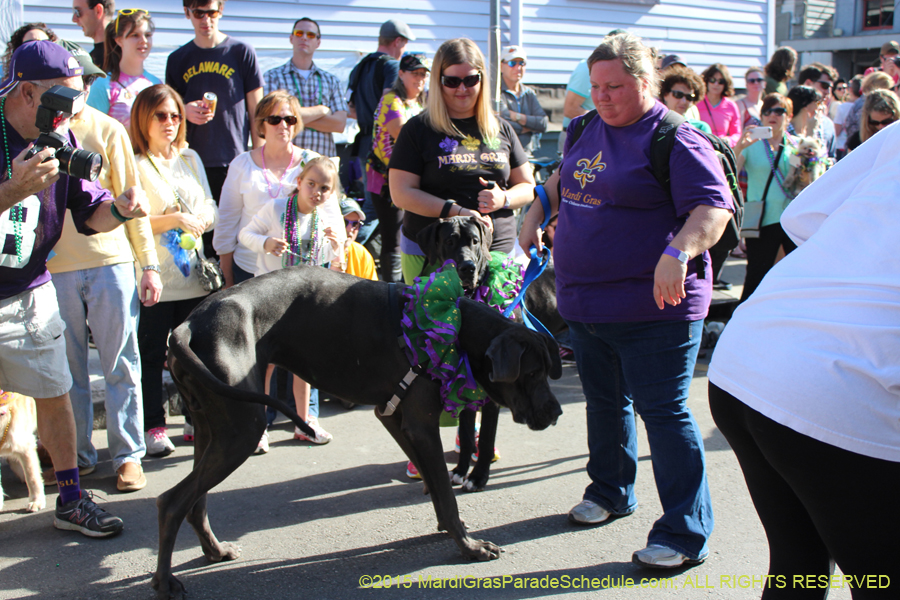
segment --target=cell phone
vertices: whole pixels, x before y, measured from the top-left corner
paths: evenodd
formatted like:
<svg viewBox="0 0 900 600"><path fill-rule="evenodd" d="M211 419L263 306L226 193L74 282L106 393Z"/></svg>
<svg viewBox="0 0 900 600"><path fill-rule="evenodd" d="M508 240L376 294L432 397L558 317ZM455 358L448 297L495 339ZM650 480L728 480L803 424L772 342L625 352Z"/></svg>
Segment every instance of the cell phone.
<svg viewBox="0 0 900 600"><path fill-rule="evenodd" d="M758 140L771 139L773 136L772 128L760 126L752 128L750 132L750 140Z"/></svg>

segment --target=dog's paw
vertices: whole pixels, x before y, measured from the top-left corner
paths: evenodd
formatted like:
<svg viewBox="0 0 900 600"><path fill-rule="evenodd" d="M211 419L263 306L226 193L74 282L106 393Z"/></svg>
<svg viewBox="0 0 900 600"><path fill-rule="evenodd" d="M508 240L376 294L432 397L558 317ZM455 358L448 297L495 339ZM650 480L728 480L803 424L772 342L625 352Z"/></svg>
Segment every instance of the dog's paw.
<svg viewBox="0 0 900 600"><path fill-rule="evenodd" d="M206 558L212 562L217 562L235 560L241 556L241 548L236 544L229 542L219 542L218 547L205 552Z"/></svg>
<svg viewBox="0 0 900 600"><path fill-rule="evenodd" d="M33 499L31 499L26 509L27 512L32 513L38 512L42 510L46 507L46 499L44 495L41 495Z"/></svg>
<svg viewBox="0 0 900 600"><path fill-rule="evenodd" d="M450 477L451 485L456 486L462 485L466 482L465 474L459 475L454 469L449 472Z"/></svg>
<svg viewBox="0 0 900 600"><path fill-rule="evenodd" d="M186 591L182 583L176 577L169 575L166 579L166 583L163 584L158 574L152 578L151 583L153 589L157 591L157 600L184 600L186 595Z"/></svg>
<svg viewBox="0 0 900 600"><path fill-rule="evenodd" d="M479 483L478 481L467 479L462 483L462 489L466 492L480 492L484 490L486 486L486 482L484 483Z"/></svg>
<svg viewBox="0 0 900 600"><path fill-rule="evenodd" d="M467 538L464 542L464 547L463 554L471 560L480 561L486 561L499 559L502 550L499 546L488 541L479 540L472 538Z"/></svg>

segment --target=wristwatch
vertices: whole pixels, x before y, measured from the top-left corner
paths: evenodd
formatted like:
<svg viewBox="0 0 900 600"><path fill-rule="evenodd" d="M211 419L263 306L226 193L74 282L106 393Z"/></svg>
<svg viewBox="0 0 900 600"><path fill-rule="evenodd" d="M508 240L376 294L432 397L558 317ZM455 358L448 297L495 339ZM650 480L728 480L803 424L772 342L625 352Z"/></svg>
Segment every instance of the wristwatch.
<svg viewBox="0 0 900 600"><path fill-rule="evenodd" d="M142 271L147 271L151 270L160 273L160 269L159 265L153 264L151 265L143 266Z"/></svg>
<svg viewBox="0 0 900 600"><path fill-rule="evenodd" d="M690 256L685 252L671 246L667 246L662 254L665 254L671 256L675 258L684 264L685 264L690 260Z"/></svg>

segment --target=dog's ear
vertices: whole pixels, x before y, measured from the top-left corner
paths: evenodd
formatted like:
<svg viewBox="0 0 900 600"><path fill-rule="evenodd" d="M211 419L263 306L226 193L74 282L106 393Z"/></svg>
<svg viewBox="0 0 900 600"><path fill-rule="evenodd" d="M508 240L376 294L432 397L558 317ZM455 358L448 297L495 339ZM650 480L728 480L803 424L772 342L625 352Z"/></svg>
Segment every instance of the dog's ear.
<svg viewBox="0 0 900 600"><path fill-rule="evenodd" d="M486 353L486 357L491 361L492 369L490 375L490 381L508 383L513 382L519 377L521 358L526 347L512 335L502 334L492 341Z"/></svg>
<svg viewBox="0 0 900 600"><path fill-rule="evenodd" d="M416 236L416 240L419 247L424 253L428 264L432 264L440 262L441 257L440 252L440 233L441 229L445 224L443 220L437 220L420 231Z"/></svg>
<svg viewBox="0 0 900 600"><path fill-rule="evenodd" d="M470 217L471 221L477 226L481 236L483 256L488 257L490 256L490 250L492 243L492 232L488 226L481 220L475 217Z"/></svg>
<svg viewBox="0 0 900 600"><path fill-rule="evenodd" d="M550 379L557 380L562 377L562 364L558 345L555 339L544 334L536 334L542 341L549 355L550 364L551 366L549 374Z"/></svg>

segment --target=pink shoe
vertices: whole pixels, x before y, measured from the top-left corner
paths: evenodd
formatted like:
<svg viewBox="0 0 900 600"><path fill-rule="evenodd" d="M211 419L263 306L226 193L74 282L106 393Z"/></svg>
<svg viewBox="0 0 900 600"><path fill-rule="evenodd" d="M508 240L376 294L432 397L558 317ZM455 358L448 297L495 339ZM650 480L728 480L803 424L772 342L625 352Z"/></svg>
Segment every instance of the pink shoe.
<svg viewBox="0 0 900 600"><path fill-rule="evenodd" d="M421 476L415 466L413 462L409 461L407 467L406 473L408 478L416 480L420 480Z"/></svg>

